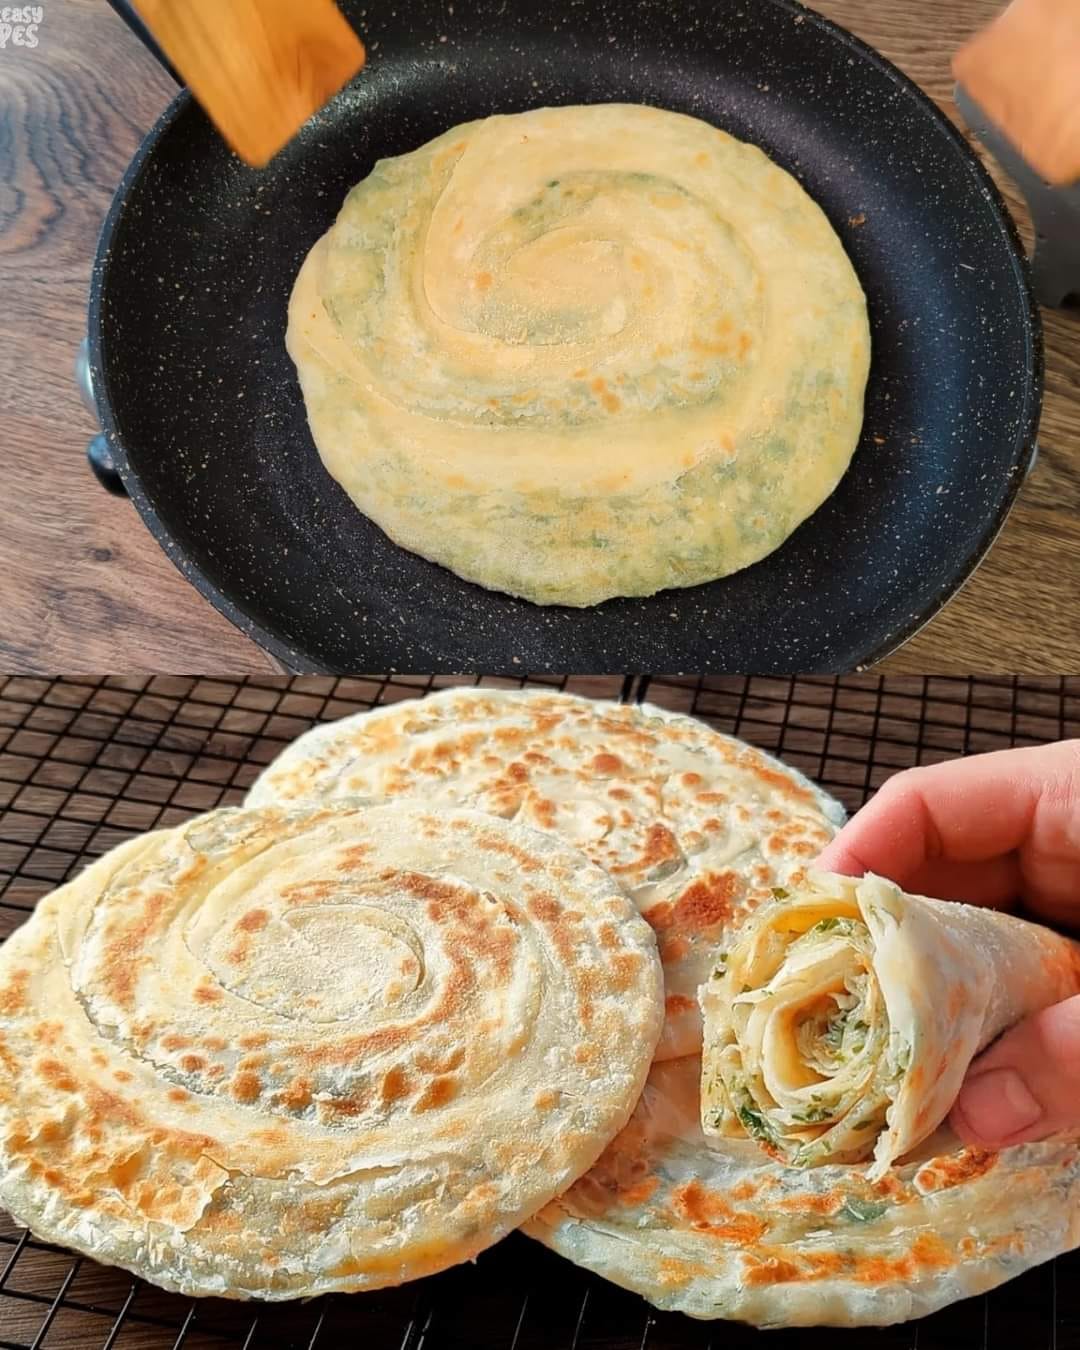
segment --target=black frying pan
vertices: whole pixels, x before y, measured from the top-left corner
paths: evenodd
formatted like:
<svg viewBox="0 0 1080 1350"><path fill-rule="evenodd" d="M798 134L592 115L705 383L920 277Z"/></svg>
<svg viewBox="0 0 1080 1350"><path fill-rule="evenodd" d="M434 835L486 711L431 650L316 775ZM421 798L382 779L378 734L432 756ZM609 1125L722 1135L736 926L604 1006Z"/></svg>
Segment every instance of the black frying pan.
<svg viewBox="0 0 1080 1350"><path fill-rule="evenodd" d="M370 49L368 67L262 172L246 168L229 153L189 95L181 92L147 137L122 181L102 232L89 303L91 369L101 421L122 482L162 547L207 598L250 635L294 669L534 670L841 671L881 658L928 620L972 571L999 529L1033 456L1042 382L1041 332L1021 246L999 195L963 140L914 84L856 39L789 0L575 0L552 6L529 0L401 0L343 6ZM837 227L868 293L875 342L864 433L852 466L833 497L773 555L731 578L642 600L615 600L588 611L542 608L479 588L391 544L323 471L310 438L297 384L283 345L287 296L304 253L332 221L346 192L380 157L405 152L463 120L541 105L616 100L650 103L696 115L760 145L801 180Z"/></svg>

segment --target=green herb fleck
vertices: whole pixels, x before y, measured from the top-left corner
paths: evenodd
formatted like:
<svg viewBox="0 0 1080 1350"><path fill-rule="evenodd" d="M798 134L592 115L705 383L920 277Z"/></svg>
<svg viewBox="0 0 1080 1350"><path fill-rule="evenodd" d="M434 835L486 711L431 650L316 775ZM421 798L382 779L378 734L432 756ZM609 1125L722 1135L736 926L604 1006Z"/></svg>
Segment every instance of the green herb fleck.
<svg viewBox="0 0 1080 1350"><path fill-rule="evenodd" d="M840 1210L840 1214L854 1222L864 1223L873 1222L882 1216L888 1208L888 1204L881 1202L866 1201L853 1197L849 1197Z"/></svg>
<svg viewBox="0 0 1080 1350"><path fill-rule="evenodd" d="M817 1105L810 1105L800 1112L792 1112L792 1119L798 1123L811 1124L820 1123L831 1119L833 1115L833 1109Z"/></svg>
<svg viewBox="0 0 1080 1350"><path fill-rule="evenodd" d="M789 898L790 894L788 890L782 887L774 887L772 890L772 894L775 899L779 901L785 900Z"/></svg>
<svg viewBox="0 0 1080 1350"><path fill-rule="evenodd" d="M751 1104L747 1103L739 1107L737 1111L738 1118L749 1135L759 1141L775 1143L776 1137L772 1126L760 1110Z"/></svg>

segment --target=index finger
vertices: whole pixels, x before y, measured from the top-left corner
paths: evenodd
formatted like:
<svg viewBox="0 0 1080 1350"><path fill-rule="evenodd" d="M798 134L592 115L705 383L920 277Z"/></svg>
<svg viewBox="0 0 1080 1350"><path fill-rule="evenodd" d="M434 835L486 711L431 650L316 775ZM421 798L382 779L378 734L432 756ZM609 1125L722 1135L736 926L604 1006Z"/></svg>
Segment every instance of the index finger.
<svg viewBox="0 0 1080 1350"><path fill-rule="evenodd" d="M1080 743L1063 743L978 755L902 772L889 780L825 850L817 863L820 867L854 876L873 870L909 889L931 889L933 893L999 905L1021 890L1034 902L1057 911L1073 895L1080 872L1080 830L1074 823L1080 803ZM925 885L929 876L937 885Z"/></svg>

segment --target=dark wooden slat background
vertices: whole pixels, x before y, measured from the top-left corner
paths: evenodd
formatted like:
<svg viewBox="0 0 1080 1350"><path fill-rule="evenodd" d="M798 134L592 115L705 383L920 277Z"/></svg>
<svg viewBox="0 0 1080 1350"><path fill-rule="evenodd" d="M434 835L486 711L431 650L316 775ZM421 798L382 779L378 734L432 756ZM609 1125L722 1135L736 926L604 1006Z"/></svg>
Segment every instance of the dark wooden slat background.
<svg viewBox="0 0 1080 1350"><path fill-rule="evenodd" d="M85 325L87 286L95 238L115 185L144 132L171 96L170 82L101 0L47 0L38 48L0 50L0 613L0 666L12 670L269 671L273 663L196 594L167 561L128 503L108 498L88 475L82 449L95 427L76 396L71 364ZM959 597L922 633L881 667L886 671L1040 671L1080 669L1080 313L1047 313L1048 375L1041 458L993 552ZM951 52L999 8L990 0L819 0L818 8L880 49L920 83L955 119L948 63ZM1012 208L1028 233L1026 210L1006 186Z"/></svg>

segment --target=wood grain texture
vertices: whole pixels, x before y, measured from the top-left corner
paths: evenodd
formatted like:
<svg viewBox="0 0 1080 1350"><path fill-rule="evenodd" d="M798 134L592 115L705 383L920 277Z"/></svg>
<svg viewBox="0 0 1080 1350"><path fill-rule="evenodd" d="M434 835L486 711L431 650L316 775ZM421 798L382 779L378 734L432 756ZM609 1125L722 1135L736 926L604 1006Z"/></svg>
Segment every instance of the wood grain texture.
<svg viewBox="0 0 1080 1350"><path fill-rule="evenodd" d="M90 477L82 452L95 427L78 400L71 371L77 344L84 333L88 279L96 236L116 183L141 137L173 93L168 80L101 0L50 0L35 49L0 50L0 406L6 472L0 534L0 667L20 671L84 670L245 672L273 670L273 662L210 607L174 570L128 504L108 497ZM1040 459L992 553L960 595L921 633L880 668L891 672L1036 672L1080 669L1080 313L1047 313L1047 386ZM991 0L819 0L818 8L888 55L958 121L951 99L950 59L959 46L1000 8ZM1030 227L1022 201L991 166L1028 238Z"/></svg>

